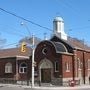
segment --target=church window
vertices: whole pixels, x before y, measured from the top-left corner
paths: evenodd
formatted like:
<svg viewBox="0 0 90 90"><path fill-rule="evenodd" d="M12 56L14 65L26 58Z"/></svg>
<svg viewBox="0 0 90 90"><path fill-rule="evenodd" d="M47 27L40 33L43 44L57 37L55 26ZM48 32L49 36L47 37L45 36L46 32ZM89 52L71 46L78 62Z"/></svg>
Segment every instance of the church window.
<svg viewBox="0 0 90 90"><path fill-rule="evenodd" d="M59 64L57 60L55 63L55 72L58 72L59 70Z"/></svg>
<svg viewBox="0 0 90 90"><path fill-rule="evenodd" d="M90 59L88 59L88 70L90 70Z"/></svg>
<svg viewBox="0 0 90 90"><path fill-rule="evenodd" d="M82 67L82 63L79 57L78 60L78 68L80 71Z"/></svg>
<svg viewBox="0 0 90 90"><path fill-rule="evenodd" d="M12 73L12 64L10 63L6 63L5 66L5 73Z"/></svg>
<svg viewBox="0 0 90 90"><path fill-rule="evenodd" d="M42 53L45 54L47 53L47 48L45 48L47 47L43 48Z"/></svg>
<svg viewBox="0 0 90 90"><path fill-rule="evenodd" d="M66 72L70 72L70 62L65 62L65 70Z"/></svg>
<svg viewBox="0 0 90 90"><path fill-rule="evenodd" d="M19 69L19 73L26 73L27 71L27 64L25 63L21 63Z"/></svg>

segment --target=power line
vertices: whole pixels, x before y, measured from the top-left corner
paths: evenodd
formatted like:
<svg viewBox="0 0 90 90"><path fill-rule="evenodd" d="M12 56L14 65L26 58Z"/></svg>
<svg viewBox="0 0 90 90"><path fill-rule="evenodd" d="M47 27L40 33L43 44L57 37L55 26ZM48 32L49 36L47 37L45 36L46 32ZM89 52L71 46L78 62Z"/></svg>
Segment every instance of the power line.
<svg viewBox="0 0 90 90"><path fill-rule="evenodd" d="M3 33L7 33L10 34L10 32L12 36L12 34L16 36L17 35L21 37L25 37L26 36L19 33L13 32L5 30L2 31L6 31Z"/></svg>
<svg viewBox="0 0 90 90"><path fill-rule="evenodd" d="M10 43L12 44L7 44L2 46L2 48L4 48L12 46L17 46L19 44L17 43Z"/></svg>
<svg viewBox="0 0 90 90"><path fill-rule="evenodd" d="M25 37L24 33L22 35L19 29L16 29L16 28L7 25L2 25L2 24L0 24L0 28L2 28L2 31L6 31L4 33L13 34L13 35L17 35L21 37ZM19 32L16 32L18 30ZM10 31L12 30L13 32ZM4 28L3 27L4 27ZM9 29L9 30L8 29ZM13 29L13 30L12 29ZM7 31L8 30L8 31ZM1 31L0 32L1 32Z"/></svg>
<svg viewBox="0 0 90 90"><path fill-rule="evenodd" d="M90 27L90 26L86 26L82 27L76 27L68 29L70 30L75 30L73 29L77 30L80 29L78 30L89 29Z"/></svg>
<svg viewBox="0 0 90 90"><path fill-rule="evenodd" d="M72 3L70 4L71 1L69 1L69 4L67 1L61 2L60 0L56 0L61 3L58 4L62 3L64 7L70 9L72 13L78 16L78 17L82 17L77 13L81 12L79 10L72 6Z"/></svg>
<svg viewBox="0 0 90 90"><path fill-rule="evenodd" d="M0 8L0 10L1 10L9 14L21 19L26 21L30 23L40 27L46 29L50 31L52 31L52 30L46 27L41 25L29 20L17 15L4 9L2 8Z"/></svg>

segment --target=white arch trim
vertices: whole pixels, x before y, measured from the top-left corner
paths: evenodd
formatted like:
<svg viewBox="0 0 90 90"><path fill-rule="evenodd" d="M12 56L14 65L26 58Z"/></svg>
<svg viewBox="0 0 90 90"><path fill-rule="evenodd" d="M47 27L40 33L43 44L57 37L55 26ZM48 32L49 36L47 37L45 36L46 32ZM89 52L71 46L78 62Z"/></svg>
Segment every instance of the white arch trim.
<svg viewBox="0 0 90 90"><path fill-rule="evenodd" d="M46 59L41 60L40 64L39 65L39 69L52 68L53 68L52 62L49 60L45 58Z"/></svg>

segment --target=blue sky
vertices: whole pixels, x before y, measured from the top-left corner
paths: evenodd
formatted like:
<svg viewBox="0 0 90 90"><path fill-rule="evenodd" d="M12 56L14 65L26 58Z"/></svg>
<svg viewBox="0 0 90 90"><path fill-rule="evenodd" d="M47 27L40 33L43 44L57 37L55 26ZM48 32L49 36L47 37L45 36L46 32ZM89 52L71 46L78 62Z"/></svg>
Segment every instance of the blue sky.
<svg viewBox="0 0 90 90"><path fill-rule="evenodd" d="M2 8L17 15L22 17L35 23L40 24L40 25L51 29L52 30L53 30L53 19L57 16L59 16L63 18L65 23L65 32L72 37L75 37L79 39L84 39L85 43L88 43L90 46L90 0L1 0L0 3L0 8ZM1 39L5 39L8 41L4 44L7 45L4 47L5 49L8 44L18 43L19 40L26 36L27 36L31 35L28 32L27 27L32 35L33 34L38 37L42 39L44 38L44 33L47 33L47 38L51 38L50 37L53 31L49 31L49 30L42 28L21 19L6 13L0 10L0 37ZM24 22L25 24L23 27L21 24L21 22ZM15 46L14 44L13 46Z"/></svg>

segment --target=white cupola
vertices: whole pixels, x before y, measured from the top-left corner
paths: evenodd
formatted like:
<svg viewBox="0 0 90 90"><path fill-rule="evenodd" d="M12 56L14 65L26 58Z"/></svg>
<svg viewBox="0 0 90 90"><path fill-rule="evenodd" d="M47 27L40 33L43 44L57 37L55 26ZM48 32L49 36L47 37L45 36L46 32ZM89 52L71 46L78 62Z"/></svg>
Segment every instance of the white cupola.
<svg viewBox="0 0 90 90"><path fill-rule="evenodd" d="M53 22L53 26L54 34L60 38L64 40L67 40L67 35L64 31L64 22L62 18L60 17L56 17Z"/></svg>

